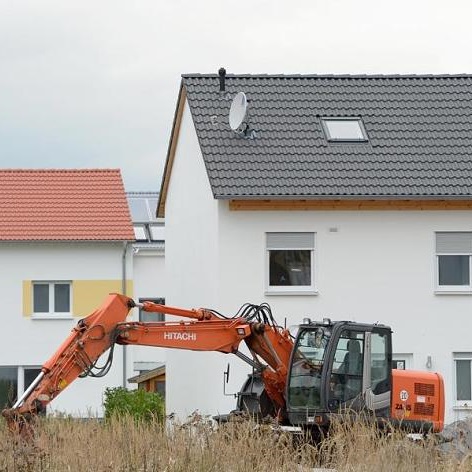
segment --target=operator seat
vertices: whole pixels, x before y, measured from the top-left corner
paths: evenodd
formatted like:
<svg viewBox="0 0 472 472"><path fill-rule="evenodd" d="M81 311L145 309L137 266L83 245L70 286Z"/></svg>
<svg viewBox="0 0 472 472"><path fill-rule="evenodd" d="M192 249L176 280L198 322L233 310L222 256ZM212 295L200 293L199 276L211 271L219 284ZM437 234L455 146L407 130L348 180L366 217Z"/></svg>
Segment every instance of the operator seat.
<svg viewBox="0 0 472 472"><path fill-rule="evenodd" d="M361 393L362 389L363 356L361 349L360 341L356 339L350 339L347 344L347 348L348 352L346 353L343 361L342 370L345 375L345 400L349 400Z"/></svg>

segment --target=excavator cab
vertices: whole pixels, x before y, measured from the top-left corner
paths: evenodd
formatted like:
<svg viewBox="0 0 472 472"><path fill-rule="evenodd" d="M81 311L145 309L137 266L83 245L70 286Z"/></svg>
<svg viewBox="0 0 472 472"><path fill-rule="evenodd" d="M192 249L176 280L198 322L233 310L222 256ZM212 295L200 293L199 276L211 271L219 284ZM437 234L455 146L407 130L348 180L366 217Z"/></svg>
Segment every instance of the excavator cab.
<svg viewBox="0 0 472 472"><path fill-rule="evenodd" d="M370 325L344 321L332 323L328 318L320 322L312 322L308 320L299 328L291 358L287 384L287 413L290 424L327 426L329 418L340 411L362 411L369 410L375 417L386 418L390 417L390 406L392 383L391 363L392 359L391 328L381 325Z"/></svg>

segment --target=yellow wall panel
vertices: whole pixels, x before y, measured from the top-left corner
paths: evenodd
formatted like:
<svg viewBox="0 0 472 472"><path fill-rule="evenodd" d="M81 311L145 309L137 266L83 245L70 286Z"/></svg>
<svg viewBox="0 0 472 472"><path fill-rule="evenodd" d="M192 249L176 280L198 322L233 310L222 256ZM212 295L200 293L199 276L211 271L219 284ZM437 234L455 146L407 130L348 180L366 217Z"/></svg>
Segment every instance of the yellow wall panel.
<svg viewBox="0 0 472 472"><path fill-rule="evenodd" d="M30 280L24 280L22 283L22 290L23 312L23 316L30 316L32 312L32 281Z"/></svg>
<svg viewBox="0 0 472 472"><path fill-rule="evenodd" d="M73 302L72 311L74 316L83 317L89 314L101 305L109 293L122 293L122 282L119 278L115 280L74 280L72 283L72 292ZM126 295L132 297L133 293L133 280L127 280L126 287Z"/></svg>

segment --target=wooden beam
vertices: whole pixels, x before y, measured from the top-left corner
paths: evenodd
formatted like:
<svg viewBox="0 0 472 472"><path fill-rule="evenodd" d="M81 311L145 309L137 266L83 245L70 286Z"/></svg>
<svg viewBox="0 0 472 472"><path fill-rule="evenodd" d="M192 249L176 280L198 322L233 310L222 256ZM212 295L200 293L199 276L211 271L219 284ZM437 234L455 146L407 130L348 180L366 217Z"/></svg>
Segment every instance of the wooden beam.
<svg viewBox="0 0 472 472"><path fill-rule="evenodd" d="M163 175L159 197L159 201L156 216L162 218L165 216L165 203L171 174L181 125L183 112L186 100L186 90L182 82L178 99L170 141Z"/></svg>
<svg viewBox="0 0 472 472"><path fill-rule="evenodd" d="M430 211L453 210L472 210L472 200L361 200L268 200L229 200L229 206L230 210L235 211Z"/></svg>

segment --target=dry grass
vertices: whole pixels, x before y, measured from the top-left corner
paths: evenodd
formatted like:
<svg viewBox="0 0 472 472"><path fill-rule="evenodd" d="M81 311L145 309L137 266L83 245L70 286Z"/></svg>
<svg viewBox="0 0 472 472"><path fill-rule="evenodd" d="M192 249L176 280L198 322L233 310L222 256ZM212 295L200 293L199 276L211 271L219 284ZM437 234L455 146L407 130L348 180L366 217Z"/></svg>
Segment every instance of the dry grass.
<svg viewBox="0 0 472 472"><path fill-rule="evenodd" d="M97 420L81 421L69 419L42 419L35 428L34 440L28 443L11 436L3 423L0 427L0 471L88 471L92 472L111 471L203 471L227 472L266 471L274 472L285 471L309 471L316 467L334 468L338 471L384 471L447 472L472 470L472 461L469 457L459 460L451 456L444 457L439 454L433 439L417 444L410 441L401 433L397 432L387 435L360 422L335 425L332 435L316 447L302 440L294 441L290 436L272 431L270 427L257 425L251 422L225 425L217 430L206 422L196 422L191 425L173 425L165 429L159 424L137 424L128 418L121 418L105 424Z"/></svg>

